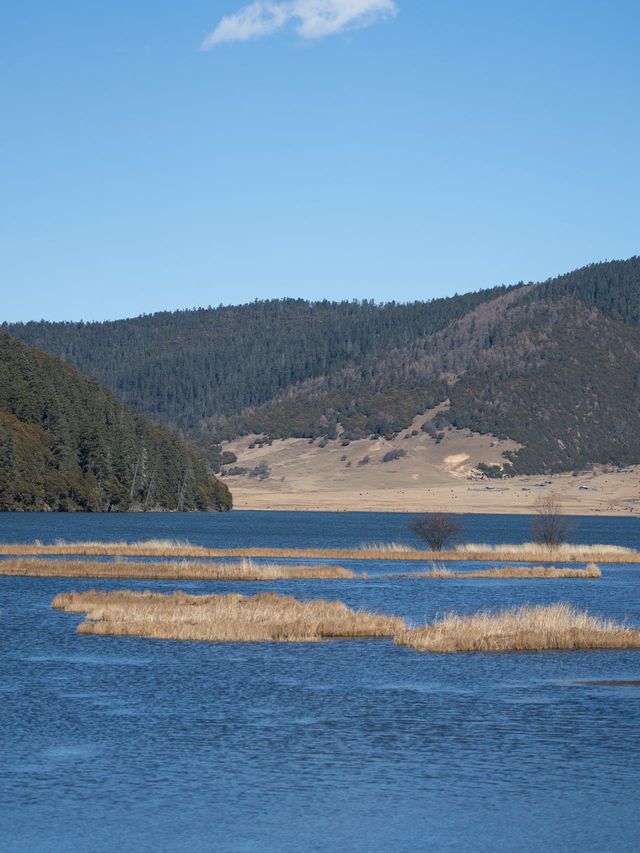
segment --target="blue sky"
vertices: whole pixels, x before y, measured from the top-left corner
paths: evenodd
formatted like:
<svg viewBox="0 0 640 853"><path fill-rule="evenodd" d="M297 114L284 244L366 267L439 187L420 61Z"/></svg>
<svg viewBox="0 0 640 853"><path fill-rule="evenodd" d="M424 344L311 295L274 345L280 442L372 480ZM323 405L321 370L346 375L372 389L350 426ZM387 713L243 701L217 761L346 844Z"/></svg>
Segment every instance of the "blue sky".
<svg viewBox="0 0 640 853"><path fill-rule="evenodd" d="M1 319L105 319L155 311L279 296L413 300L550 276L596 260L640 253L640 103L640 3L621 0L434 2L430 0L277 0L247 12L243 0L171 1L6 0L0 14L2 90L0 246ZM263 27L269 34L237 41Z"/></svg>

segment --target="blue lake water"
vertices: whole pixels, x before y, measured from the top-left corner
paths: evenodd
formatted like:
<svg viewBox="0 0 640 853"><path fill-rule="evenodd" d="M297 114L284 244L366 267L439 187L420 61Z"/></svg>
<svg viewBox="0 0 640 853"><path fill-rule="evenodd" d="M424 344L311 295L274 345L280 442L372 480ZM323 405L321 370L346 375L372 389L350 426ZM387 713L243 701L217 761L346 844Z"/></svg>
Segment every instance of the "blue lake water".
<svg viewBox="0 0 640 853"><path fill-rule="evenodd" d="M218 645L75 635L80 616L50 610L53 595L68 589L122 588L253 593L272 589L305 598L326 597L421 622L450 609L468 612L523 603L563 601L640 626L640 566L603 566L603 580L431 580L379 576L403 565L380 563L369 580L271 582L262 584L0 578L0 849L10 851L410 851L637 851L640 846L640 686L640 651L427 655L380 641L342 641L311 645ZM221 515L0 515L0 541L176 538L207 545L352 545L383 540L408 541L405 516L392 514L244 513ZM637 518L575 519L574 540L639 546ZM522 517L466 517L466 539L493 542L527 540L530 520Z"/></svg>
<svg viewBox="0 0 640 853"><path fill-rule="evenodd" d="M109 541L135 541L152 538L177 539L212 547L353 547L364 543L396 541L415 545L419 541L408 531L408 523L417 514L370 512L289 512L236 511L228 513L0 513L0 542L28 542L37 539L48 544L60 539L68 541L98 540ZM640 549L640 518L629 515L620 517L606 516L570 516L571 542L624 544ZM463 524L462 539L471 542L494 543L531 541L531 517L521 515L500 515L468 514L459 516Z"/></svg>

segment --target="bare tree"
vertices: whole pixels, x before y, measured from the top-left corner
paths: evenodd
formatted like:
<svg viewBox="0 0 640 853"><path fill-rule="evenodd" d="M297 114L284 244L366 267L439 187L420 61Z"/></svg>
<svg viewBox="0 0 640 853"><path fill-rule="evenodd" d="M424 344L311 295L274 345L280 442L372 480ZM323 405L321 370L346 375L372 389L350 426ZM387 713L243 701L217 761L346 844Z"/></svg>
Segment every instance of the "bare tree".
<svg viewBox="0 0 640 853"><path fill-rule="evenodd" d="M536 515L532 523L532 537L536 543L545 545L551 548L557 547L566 541L570 531L570 524L564 514L559 500L553 495L547 495L538 501L535 509Z"/></svg>
<svg viewBox="0 0 640 853"><path fill-rule="evenodd" d="M462 524L458 516L447 513L437 512L423 514L409 524L410 530L429 545L430 549L434 551L440 551L455 537L462 531Z"/></svg>

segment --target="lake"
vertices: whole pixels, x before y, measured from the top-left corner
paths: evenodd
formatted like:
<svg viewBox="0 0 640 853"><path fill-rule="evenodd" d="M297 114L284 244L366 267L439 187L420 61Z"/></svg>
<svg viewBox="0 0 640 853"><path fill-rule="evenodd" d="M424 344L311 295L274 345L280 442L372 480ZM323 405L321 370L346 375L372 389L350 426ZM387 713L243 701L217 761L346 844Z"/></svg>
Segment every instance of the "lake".
<svg viewBox="0 0 640 853"><path fill-rule="evenodd" d="M109 580L0 578L0 749L0 849L10 851L358 851L636 851L640 844L637 798L640 785L640 655L638 651L430 655L395 646L389 640L340 641L311 645L223 645L75 635L80 616L50 610L53 595L68 589L121 588L249 593L273 590L305 598L324 597L422 622L451 609L465 611L562 600L640 626L640 566L603 566L603 580L428 580L382 577L384 570L402 571L405 565L354 563L374 574L371 580L240 582L137 582ZM350 546L379 541L415 542L406 529L408 517L399 514L235 512L221 515L154 514L132 515L0 514L0 541L179 539L210 546ZM572 540L640 546L637 518L574 518ZM465 539L490 543L527 541L531 520L521 516L465 516Z"/></svg>

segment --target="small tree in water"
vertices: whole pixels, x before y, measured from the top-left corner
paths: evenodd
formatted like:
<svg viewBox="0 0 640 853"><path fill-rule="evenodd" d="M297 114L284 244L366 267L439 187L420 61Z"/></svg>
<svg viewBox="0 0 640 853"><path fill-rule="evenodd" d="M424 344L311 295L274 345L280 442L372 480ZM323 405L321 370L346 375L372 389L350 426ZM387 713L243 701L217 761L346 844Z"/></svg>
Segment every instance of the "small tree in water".
<svg viewBox="0 0 640 853"><path fill-rule="evenodd" d="M536 506L536 516L532 523L532 535L535 542L552 548L557 547L567 541L570 530L570 525L562 510L561 504L555 496L549 495L540 499Z"/></svg>
<svg viewBox="0 0 640 853"><path fill-rule="evenodd" d="M462 523L458 517L451 514L439 512L423 514L409 524L410 530L417 536L426 542L432 551L441 551L454 537L458 536L462 529Z"/></svg>

